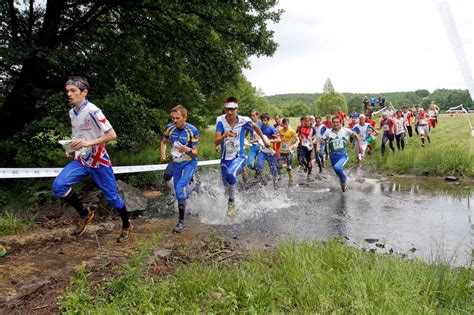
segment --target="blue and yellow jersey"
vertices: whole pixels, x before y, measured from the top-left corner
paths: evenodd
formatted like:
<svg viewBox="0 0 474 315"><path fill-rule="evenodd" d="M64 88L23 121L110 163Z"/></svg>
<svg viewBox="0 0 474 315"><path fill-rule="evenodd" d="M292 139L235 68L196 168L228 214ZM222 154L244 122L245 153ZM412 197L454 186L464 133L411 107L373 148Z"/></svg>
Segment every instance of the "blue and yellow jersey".
<svg viewBox="0 0 474 315"><path fill-rule="evenodd" d="M165 127L163 134L163 138L171 141L171 154L173 162L179 162L190 161L197 158L192 158L189 154L181 153L177 153L177 149L181 146L184 145L192 148L199 145L199 132L196 127L189 123L185 124L184 128L180 129L176 127L172 122Z"/></svg>

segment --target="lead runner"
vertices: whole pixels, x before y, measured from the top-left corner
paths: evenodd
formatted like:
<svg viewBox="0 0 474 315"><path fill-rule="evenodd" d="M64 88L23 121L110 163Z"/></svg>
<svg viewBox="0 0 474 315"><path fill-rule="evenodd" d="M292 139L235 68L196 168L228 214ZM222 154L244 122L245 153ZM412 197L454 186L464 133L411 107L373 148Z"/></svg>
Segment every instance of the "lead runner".
<svg viewBox="0 0 474 315"><path fill-rule="evenodd" d="M116 242L124 242L129 240L132 229L124 201L119 195L111 162L106 149L105 143L118 138L110 123L98 107L86 99L89 89L89 83L85 77L75 76L68 79L65 85L67 96L73 107L69 112L72 128L72 138L71 147L75 150L74 155L75 159L66 166L54 180L52 187L55 194L76 209L80 217L73 233L74 237L83 235L87 226L93 219L96 214L89 208L85 208L72 187L88 174L102 191L110 205L118 212L122 220L122 231ZM70 153L66 152L67 157L71 157Z"/></svg>

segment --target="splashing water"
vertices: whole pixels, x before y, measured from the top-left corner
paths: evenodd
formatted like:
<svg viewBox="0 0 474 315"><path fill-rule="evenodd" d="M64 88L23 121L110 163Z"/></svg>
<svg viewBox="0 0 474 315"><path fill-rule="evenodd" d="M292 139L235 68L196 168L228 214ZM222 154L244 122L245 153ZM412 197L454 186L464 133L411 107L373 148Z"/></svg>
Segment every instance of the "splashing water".
<svg viewBox="0 0 474 315"><path fill-rule="evenodd" d="M227 217L227 198L225 195L223 183L219 172L215 170L210 170L200 176L201 186L201 193L192 195L189 200L188 205L188 209L189 213L198 217L200 221L207 224L220 225L238 224L246 221L255 219L266 213L274 212L294 206L298 204L288 196L288 191L282 188L275 190L272 184L265 186L257 184L250 187L246 187L238 183L236 194L236 204L237 216L232 218Z"/></svg>

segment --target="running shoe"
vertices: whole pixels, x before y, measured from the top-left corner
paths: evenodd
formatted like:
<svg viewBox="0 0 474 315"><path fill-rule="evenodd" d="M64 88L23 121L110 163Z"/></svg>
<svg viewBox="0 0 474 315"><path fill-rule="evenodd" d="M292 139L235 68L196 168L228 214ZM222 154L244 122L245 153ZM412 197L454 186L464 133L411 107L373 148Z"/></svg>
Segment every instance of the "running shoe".
<svg viewBox="0 0 474 315"><path fill-rule="evenodd" d="M127 242L130 238L133 227L131 223L130 224L128 228L122 228L121 234L120 235L117 239L118 244L119 243L122 243Z"/></svg>
<svg viewBox="0 0 474 315"><path fill-rule="evenodd" d="M83 218L79 218L76 223L76 226L72 233L73 236L77 236L78 237L84 234L86 230L87 225L92 221L95 216L95 213L89 209L89 207L85 210L87 210L87 215Z"/></svg>
<svg viewBox="0 0 474 315"><path fill-rule="evenodd" d="M233 202L228 202L228 206L227 215L229 217L234 217L236 214L235 203Z"/></svg>
<svg viewBox="0 0 474 315"><path fill-rule="evenodd" d="M182 222L178 222L176 226L174 227L173 232L178 233L182 233L184 231L185 227L184 223Z"/></svg>
<svg viewBox="0 0 474 315"><path fill-rule="evenodd" d="M347 188L347 186L346 182L341 182L341 186L342 192L345 192Z"/></svg>
<svg viewBox="0 0 474 315"><path fill-rule="evenodd" d="M175 200L175 195L172 193L170 193L170 194L166 196L166 203L167 205L171 205L174 204Z"/></svg>

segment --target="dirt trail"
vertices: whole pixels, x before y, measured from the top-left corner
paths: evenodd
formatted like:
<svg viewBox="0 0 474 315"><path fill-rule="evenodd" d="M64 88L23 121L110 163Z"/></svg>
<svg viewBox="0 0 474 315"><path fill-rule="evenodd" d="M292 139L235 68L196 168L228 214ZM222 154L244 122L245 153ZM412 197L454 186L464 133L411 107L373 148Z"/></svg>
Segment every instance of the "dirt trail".
<svg viewBox="0 0 474 315"><path fill-rule="evenodd" d="M118 220L92 224L88 228L88 233L80 238L74 238L70 236L72 227L48 229L40 228L21 234L5 237L0 237L0 244L7 245L9 256L0 259L0 314L45 314L58 313L57 302L79 267L83 265L96 282L101 282L111 276L113 267L124 262L128 258L137 250L137 240L145 238L149 238L155 234L161 235L160 240L155 252L159 257L154 264L155 274L161 275L169 273L173 268L174 263L183 263L212 256L222 259L235 255L234 250L228 249L213 253L214 247L211 240L212 228L190 219L187 220L186 229L183 234L178 235L171 232L175 223L175 217L171 219L138 219L133 221L134 231L132 240L124 245L116 243L116 238L120 231L120 224ZM183 246L187 249L186 254L182 254Z"/></svg>

